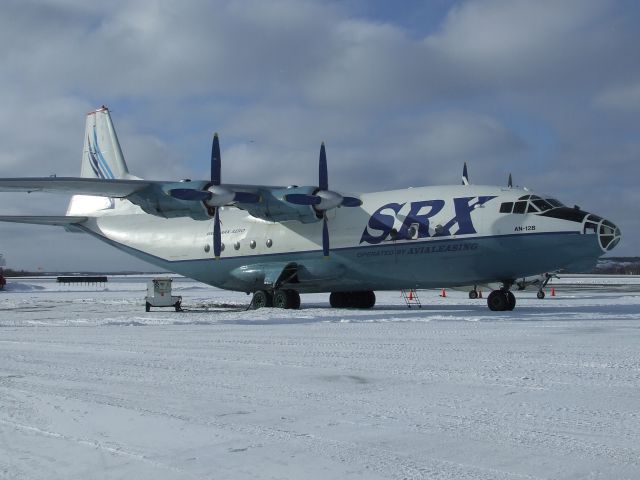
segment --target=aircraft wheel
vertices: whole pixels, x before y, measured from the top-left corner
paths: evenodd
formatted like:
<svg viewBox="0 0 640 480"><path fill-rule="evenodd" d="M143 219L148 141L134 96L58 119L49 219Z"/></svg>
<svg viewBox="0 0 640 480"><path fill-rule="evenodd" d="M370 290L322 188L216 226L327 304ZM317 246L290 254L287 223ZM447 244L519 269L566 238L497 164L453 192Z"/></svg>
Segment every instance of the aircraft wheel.
<svg viewBox="0 0 640 480"><path fill-rule="evenodd" d="M145 311L148 312L150 311L151 306L149 302L146 302L145 307Z"/></svg>
<svg viewBox="0 0 640 480"><path fill-rule="evenodd" d="M295 309L299 308L300 304L300 298L297 292L293 290L276 290L273 295L273 306L277 308L290 309Z"/></svg>
<svg viewBox="0 0 640 480"><path fill-rule="evenodd" d="M301 304L300 296L298 292L294 290L289 290L289 293L291 297L291 306L288 308L295 309L299 309Z"/></svg>
<svg viewBox="0 0 640 480"><path fill-rule="evenodd" d="M273 295L273 307L280 308L284 309L289 308L290 298L286 290L276 290Z"/></svg>
<svg viewBox="0 0 640 480"><path fill-rule="evenodd" d="M478 294L477 290L471 290L469 293L469 298L472 299L476 299L478 298Z"/></svg>
<svg viewBox="0 0 640 480"><path fill-rule="evenodd" d="M361 291L359 292L332 292L330 296L330 303L333 308L353 308L366 309L371 308L375 305L376 299L374 291Z"/></svg>
<svg viewBox="0 0 640 480"><path fill-rule="evenodd" d="M347 303L346 294L342 292L331 292L330 297L330 303L331 307L336 308L343 308L347 306Z"/></svg>
<svg viewBox="0 0 640 480"><path fill-rule="evenodd" d="M516 304L516 299L514 294L510 291L505 291L505 295L507 302L507 310L511 311L515 308Z"/></svg>
<svg viewBox="0 0 640 480"><path fill-rule="evenodd" d="M508 302L507 297L502 290L496 290L491 292L487 298L487 303L490 310L495 311L502 311L507 310L508 306Z"/></svg>
<svg viewBox="0 0 640 480"><path fill-rule="evenodd" d="M543 290L539 290L537 293L537 298L540 299L544 299L545 297L545 292Z"/></svg>
<svg viewBox="0 0 640 480"><path fill-rule="evenodd" d="M259 290L254 293L252 303L253 308L256 309L267 307L273 307L273 299L269 292L263 290Z"/></svg>
<svg viewBox="0 0 640 480"><path fill-rule="evenodd" d="M364 292L358 292L358 300L356 308L367 309L371 308L375 305L376 299L374 291L366 291Z"/></svg>

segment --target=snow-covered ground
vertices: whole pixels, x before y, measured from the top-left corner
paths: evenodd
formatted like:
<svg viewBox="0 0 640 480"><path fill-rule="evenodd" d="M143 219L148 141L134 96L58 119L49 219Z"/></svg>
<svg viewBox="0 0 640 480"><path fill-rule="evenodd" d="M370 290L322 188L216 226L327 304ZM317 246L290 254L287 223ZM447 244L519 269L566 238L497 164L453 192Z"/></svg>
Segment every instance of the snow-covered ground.
<svg viewBox="0 0 640 480"><path fill-rule="evenodd" d="M162 308L144 312L145 277L122 277L98 286L61 286L52 279L14 279L0 295L0 478L17 479L355 479L403 479L640 478L640 279L636 277L574 277L555 280L556 296L538 300L533 289L516 293L518 304L514 312L490 312L483 299L469 300L466 292L420 291L423 309L406 309L399 292L379 293L376 307L369 311L329 309L327 295L304 295L302 310L247 310L249 296L222 291L176 277L173 293L184 296L185 313Z"/></svg>

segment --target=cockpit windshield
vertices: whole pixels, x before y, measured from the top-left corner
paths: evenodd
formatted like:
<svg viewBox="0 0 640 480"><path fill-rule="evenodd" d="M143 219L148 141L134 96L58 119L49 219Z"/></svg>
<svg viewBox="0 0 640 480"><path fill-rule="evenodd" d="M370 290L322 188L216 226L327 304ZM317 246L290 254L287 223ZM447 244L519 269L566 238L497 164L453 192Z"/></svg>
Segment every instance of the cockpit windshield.
<svg viewBox="0 0 640 480"><path fill-rule="evenodd" d="M526 195L519 198L517 202L506 202L501 204L500 209L500 213L517 213L517 214L546 212L555 208L564 207L564 205L558 200L551 198L544 199L536 195Z"/></svg>

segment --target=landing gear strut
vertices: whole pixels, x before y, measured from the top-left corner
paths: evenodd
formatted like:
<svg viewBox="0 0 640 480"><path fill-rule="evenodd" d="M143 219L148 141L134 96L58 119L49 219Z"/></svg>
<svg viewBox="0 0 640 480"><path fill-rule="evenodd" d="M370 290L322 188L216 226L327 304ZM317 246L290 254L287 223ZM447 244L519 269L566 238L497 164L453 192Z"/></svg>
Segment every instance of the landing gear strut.
<svg viewBox="0 0 640 480"><path fill-rule="evenodd" d="M513 293L509 290L510 285L505 285L499 290L492 291L487 298L487 303L490 310L495 311L510 311L514 309L516 304L516 299Z"/></svg>
<svg viewBox="0 0 640 480"><path fill-rule="evenodd" d="M540 287L539 291L537 293L537 298L540 299L544 299L545 297L545 293L543 289L544 289L552 278L560 278L554 273L546 273L544 274L545 278L543 282Z"/></svg>

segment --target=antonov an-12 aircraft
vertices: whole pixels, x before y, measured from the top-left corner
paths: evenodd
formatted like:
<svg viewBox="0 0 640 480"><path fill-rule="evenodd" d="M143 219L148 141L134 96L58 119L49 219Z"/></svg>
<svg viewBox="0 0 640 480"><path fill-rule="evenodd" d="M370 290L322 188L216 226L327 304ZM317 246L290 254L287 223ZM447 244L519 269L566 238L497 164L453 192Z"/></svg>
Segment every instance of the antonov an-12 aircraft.
<svg viewBox="0 0 640 480"><path fill-rule="evenodd" d="M577 271L590 269L601 255L617 246L621 232L613 223L598 216L522 188L470 185L465 167L462 185L425 187L359 194L344 194L330 190L324 143L320 150L318 184L306 186L275 186L222 183L220 147L217 134L213 140L210 180L156 181L143 180L129 173L108 111L104 106L87 115L80 177L0 178L0 191L51 192L73 194L66 216L0 216L1 221L62 226L69 231L84 232L151 264L223 289L252 293L254 307L300 308L300 293L330 292L331 307L373 308L376 290L441 288L497 282L503 286L489 294L487 301L491 311L513 310L516 301L511 289L517 279L547 271L566 269Z"/></svg>

